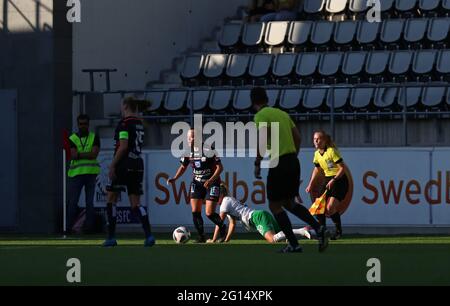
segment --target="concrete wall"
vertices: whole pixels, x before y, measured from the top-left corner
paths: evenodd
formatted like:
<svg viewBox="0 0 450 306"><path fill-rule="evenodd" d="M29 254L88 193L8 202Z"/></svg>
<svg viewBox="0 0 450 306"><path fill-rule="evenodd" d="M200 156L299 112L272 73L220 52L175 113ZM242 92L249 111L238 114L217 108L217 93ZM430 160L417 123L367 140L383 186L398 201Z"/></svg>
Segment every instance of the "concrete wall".
<svg viewBox="0 0 450 306"><path fill-rule="evenodd" d="M105 68L116 68L120 71L113 75L111 80L113 89L143 89L148 81L158 80L161 71L171 68L174 59L189 48L197 48L202 40L211 36L215 27L221 26L226 18L235 16L239 6L246 5L249 0L229 0L223 1L209 0L82 0L82 18L80 23L74 25L73 36L74 47L73 51L74 57L73 65L74 73L73 90L89 90L89 77L82 73L80 69L98 67ZM99 90L104 90L104 78L96 78Z"/></svg>

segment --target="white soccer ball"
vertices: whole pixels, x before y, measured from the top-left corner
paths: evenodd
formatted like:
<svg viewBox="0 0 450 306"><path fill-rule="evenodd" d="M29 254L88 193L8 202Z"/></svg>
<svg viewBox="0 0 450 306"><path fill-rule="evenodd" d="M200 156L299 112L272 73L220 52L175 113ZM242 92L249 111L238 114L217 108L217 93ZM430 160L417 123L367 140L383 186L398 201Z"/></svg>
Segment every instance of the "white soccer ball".
<svg viewBox="0 0 450 306"><path fill-rule="evenodd" d="M186 227L182 226L180 226L173 231L173 239L176 243L180 244L184 244L185 243L190 239L191 235L189 231Z"/></svg>

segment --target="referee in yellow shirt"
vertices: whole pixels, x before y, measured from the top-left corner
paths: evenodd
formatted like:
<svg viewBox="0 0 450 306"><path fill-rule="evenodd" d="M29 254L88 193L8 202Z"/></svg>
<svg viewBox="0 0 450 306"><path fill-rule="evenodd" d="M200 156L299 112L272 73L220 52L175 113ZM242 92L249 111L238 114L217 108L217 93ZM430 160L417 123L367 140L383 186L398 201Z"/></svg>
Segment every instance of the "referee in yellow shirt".
<svg viewBox="0 0 450 306"><path fill-rule="evenodd" d="M278 154L272 154L276 150L272 147L270 159L273 166L273 161L278 161L275 167L269 168L266 187L270 210L290 243L280 251L284 253L295 252L302 252L302 248L299 245L297 239L292 230L292 225L284 208L308 224L315 230L319 240L319 251L321 252L325 250L328 244L327 232L325 226L321 226L305 207L295 202L295 198L299 195L300 177L300 164L297 156L299 152L301 139L299 131L287 113L279 109L268 106L268 98L265 89L258 87L251 90L251 97L252 105L256 113L254 120L261 134L271 135L271 126L277 122L279 128L278 141ZM255 178L260 179L262 152L259 152L255 162Z"/></svg>
<svg viewBox="0 0 450 306"><path fill-rule="evenodd" d="M346 166L336 146L329 135L321 130L314 132L313 140L316 149L313 162L315 166L312 173L310 182L306 188L306 192L309 193L316 188L318 179L320 175L325 175L325 182L318 192L321 194L327 189L327 203L326 212L334 222L336 227L336 231L332 236L332 240L339 239L342 235L342 228L339 210L340 204L345 197L349 189L349 181L346 174ZM321 215L316 215L321 225L326 225L326 218L325 213Z"/></svg>

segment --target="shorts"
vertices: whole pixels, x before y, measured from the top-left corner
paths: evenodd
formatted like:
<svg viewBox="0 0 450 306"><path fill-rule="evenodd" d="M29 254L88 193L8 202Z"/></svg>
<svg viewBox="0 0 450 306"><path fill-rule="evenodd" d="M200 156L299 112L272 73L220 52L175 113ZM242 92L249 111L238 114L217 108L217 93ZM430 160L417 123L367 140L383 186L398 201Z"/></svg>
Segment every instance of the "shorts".
<svg viewBox="0 0 450 306"><path fill-rule="evenodd" d="M268 212L263 210L257 210L252 213L250 220L251 225L253 225L260 234L264 237L267 232L271 231L275 233L275 234L281 231L281 230L278 224L271 213Z"/></svg>
<svg viewBox="0 0 450 306"><path fill-rule="evenodd" d="M280 157L277 167L269 169L267 179L267 196L268 200L273 201L278 201L292 199L299 195L300 179L300 164L296 154L288 154Z"/></svg>
<svg viewBox="0 0 450 306"><path fill-rule="evenodd" d="M211 201L216 202L219 200L220 194L220 180L216 180L209 188L204 188L204 183L195 180L191 182L190 189L190 198L193 199L198 199Z"/></svg>
<svg viewBox="0 0 450 306"><path fill-rule="evenodd" d="M125 187L129 195L143 195L143 175L144 169L143 160L140 158L135 159L131 158L128 158L123 161L119 162L116 168L116 177L106 188L107 191L116 192L120 192L125 191Z"/></svg>
<svg viewBox="0 0 450 306"><path fill-rule="evenodd" d="M340 178L336 180L331 189L328 193L328 197L333 197L340 201L344 200L345 197L349 189L349 182L346 174ZM325 180L325 185L322 190L322 194L325 190L326 186L331 179L333 179L333 177L326 177Z"/></svg>

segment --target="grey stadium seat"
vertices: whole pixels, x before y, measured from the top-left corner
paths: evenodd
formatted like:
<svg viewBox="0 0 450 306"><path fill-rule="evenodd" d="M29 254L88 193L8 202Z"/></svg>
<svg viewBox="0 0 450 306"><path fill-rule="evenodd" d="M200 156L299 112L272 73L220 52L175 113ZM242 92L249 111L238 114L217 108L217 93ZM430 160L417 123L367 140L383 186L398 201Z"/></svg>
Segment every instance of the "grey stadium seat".
<svg viewBox="0 0 450 306"><path fill-rule="evenodd" d="M270 70L271 64L272 66L273 56L270 54L256 54L252 56L250 63L249 75L254 78L261 78L267 76Z"/></svg>
<svg viewBox="0 0 450 306"><path fill-rule="evenodd" d="M262 43L265 29L265 23L246 23L244 26L242 36L242 41L245 46L250 47L255 47L261 44Z"/></svg>
<svg viewBox="0 0 450 306"><path fill-rule="evenodd" d="M167 95L166 100L164 105L164 109L169 112L175 112L183 110L185 106L188 94L188 90L171 90L167 92Z"/></svg>
<svg viewBox="0 0 450 306"><path fill-rule="evenodd" d="M420 0L419 3L419 9L423 12L433 11L439 8L440 5L442 0Z"/></svg>
<svg viewBox="0 0 450 306"><path fill-rule="evenodd" d="M267 89L266 92L268 99L268 105L272 107L276 106L278 99L278 98L280 91L279 89Z"/></svg>
<svg viewBox="0 0 450 306"><path fill-rule="evenodd" d="M368 9L367 4L367 0L350 0L349 7L350 12L357 14L365 13Z"/></svg>
<svg viewBox="0 0 450 306"><path fill-rule="evenodd" d="M303 89L285 89L281 91L280 98L279 106L283 109L288 111L298 109L300 105L300 101L302 100L303 96Z"/></svg>
<svg viewBox="0 0 450 306"><path fill-rule="evenodd" d="M379 109L386 110L393 109L394 106L397 99L398 99L399 89L398 87L389 87L381 86L376 89L374 99L374 105ZM392 83L388 85L397 85L394 83Z"/></svg>
<svg viewBox="0 0 450 306"><path fill-rule="evenodd" d="M151 102L151 106L149 107L148 111L152 112L157 110L163 105L166 94L166 91L164 90L153 90L149 92L146 92L145 95L145 99L150 101Z"/></svg>
<svg viewBox="0 0 450 306"><path fill-rule="evenodd" d="M344 108L346 106L351 94L351 88L347 87L343 87L335 86L328 89L327 103L326 101L327 106L331 109L332 102L334 105L334 109L337 110Z"/></svg>
<svg viewBox="0 0 450 306"><path fill-rule="evenodd" d="M449 79L450 73L450 50L441 50L438 55L436 69L438 73L442 75L442 78L446 80L446 81L450 81L450 77Z"/></svg>
<svg viewBox="0 0 450 306"><path fill-rule="evenodd" d="M346 21L338 22L334 33L334 42L339 45L350 45L353 41L355 37L358 25L359 24L355 21L348 20Z"/></svg>
<svg viewBox="0 0 450 306"><path fill-rule="evenodd" d="M187 102L187 108L191 110L191 105L193 106L193 110L194 112L202 110L204 110L207 106L210 93L210 90L206 89L201 89L203 90L192 90L189 95Z"/></svg>
<svg viewBox="0 0 450 306"><path fill-rule="evenodd" d="M251 89L241 89L236 91L235 92L233 102L233 107L236 111L240 112L249 110L250 109L252 105L250 95Z"/></svg>
<svg viewBox="0 0 450 306"><path fill-rule="evenodd" d="M205 61L203 67L203 75L208 78L216 78L220 77L223 73L225 69L227 62L227 55L225 54L208 54L205 59Z"/></svg>
<svg viewBox="0 0 450 306"><path fill-rule="evenodd" d="M406 21L405 29L404 34L404 38L407 43L416 43L422 41L428 28L428 19L424 18L419 19L411 18Z"/></svg>
<svg viewBox="0 0 450 306"><path fill-rule="evenodd" d="M327 91L329 91L325 88L321 88L313 86L305 90L303 100L303 108L307 110L320 110L325 104L324 102L327 95Z"/></svg>
<svg viewBox="0 0 450 306"><path fill-rule="evenodd" d="M289 30L288 37L288 42L291 46L295 47L303 45L307 43L308 42L313 25L313 22L309 21L296 21L291 23Z"/></svg>
<svg viewBox="0 0 450 306"><path fill-rule="evenodd" d="M232 47L236 46L239 42L242 30L242 24L233 22L234 23L228 23L223 26L220 38L219 39L219 45L222 47Z"/></svg>
<svg viewBox="0 0 450 306"><path fill-rule="evenodd" d="M212 90L210 97L209 108L214 111L222 111L226 110L229 106L232 98L233 92L231 89L218 89L216 90Z"/></svg>
<svg viewBox="0 0 450 306"><path fill-rule="evenodd" d="M401 51L393 51L391 55L389 66L389 71L394 77L400 75L406 75L410 70L412 62L413 55L413 51L403 50Z"/></svg>
<svg viewBox="0 0 450 306"><path fill-rule="evenodd" d="M396 0L395 7L395 9L399 12L403 14L408 12L412 12L418 5L418 0Z"/></svg>
<svg viewBox="0 0 450 306"><path fill-rule="evenodd" d="M433 71L436 63L437 51L435 50L421 50L415 52L413 62L413 72L418 75L420 75L431 74Z"/></svg>
<svg viewBox="0 0 450 306"><path fill-rule="evenodd" d="M307 77L311 76L315 74L320 61L320 54L318 53L300 53L298 56L296 68L296 72L297 76L302 77Z"/></svg>
<svg viewBox="0 0 450 306"><path fill-rule="evenodd" d="M226 68L226 75L231 78L237 78L244 77L247 72L249 64L251 57L251 55L247 54L231 54L229 56Z"/></svg>
<svg viewBox="0 0 450 306"><path fill-rule="evenodd" d="M327 0L326 4L326 8L325 8L328 13L336 14L343 13L346 9L348 0Z"/></svg>
<svg viewBox="0 0 450 306"><path fill-rule="evenodd" d="M351 92L350 103L351 107L355 109L356 110L368 110L371 106L371 102L373 98L375 90L375 86L371 84L360 84L360 86L365 86L363 87L357 87L353 88Z"/></svg>
<svg viewBox="0 0 450 306"><path fill-rule="evenodd" d="M358 25L357 34L357 40L359 44L364 45L371 45L377 42L378 37L381 30L381 23L375 22L371 23L365 20L361 20Z"/></svg>
<svg viewBox="0 0 450 306"><path fill-rule="evenodd" d="M448 38L450 30L450 18L432 18L429 24L427 35L428 40L432 42L433 43L437 43L445 41Z"/></svg>
<svg viewBox="0 0 450 306"><path fill-rule="evenodd" d="M297 57L297 54L293 53L281 53L283 54L278 54L275 59L273 68L272 73L275 77L279 77L280 78L289 76L293 71L294 69Z"/></svg>
<svg viewBox="0 0 450 306"><path fill-rule="evenodd" d="M431 108L439 107L445 100L446 88L445 86L439 87L437 87L425 86L422 93L422 101L421 99L422 104L426 107ZM447 83L442 84L447 86Z"/></svg>
<svg viewBox="0 0 450 306"><path fill-rule="evenodd" d="M405 98L406 100L406 108L416 108L420 101L420 97L422 93L423 87L423 83L419 83L415 82L417 83L405 83L408 85L414 85L414 87L400 87L398 94L398 103L399 107L403 109L405 105Z"/></svg>
<svg viewBox="0 0 450 306"><path fill-rule="evenodd" d="M385 13L392 10L394 6L395 3L393 2L396 0L382 0L380 1L381 5L381 13Z"/></svg>
<svg viewBox="0 0 450 306"><path fill-rule="evenodd" d="M307 14L317 14L323 12L325 5L326 0L305 0L304 3L303 11Z"/></svg>
<svg viewBox="0 0 450 306"><path fill-rule="evenodd" d="M346 52L344 58L342 66L342 71L345 76L355 76L359 75L363 71L366 61L367 53L363 51L359 51L355 52Z"/></svg>
<svg viewBox="0 0 450 306"><path fill-rule="evenodd" d="M369 75L374 76L379 75L383 76L383 74L386 70L390 61L391 53L387 51L371 51L367 56L366 62L366 66L365 70Z"/></svg>
<svg viewBox="0 0 450 306"><path fill-rule="evenodd" d="M289 22L285 21L274 21L276 22L271 22L267 23L266 27L265 38L265 44L269 46L276 46L280 45L284 43L287 32L289 26Z"/></svg>
<svg viewBox="0 0 450 306"><path fill-rule="evenodd" d="M182 67L181 76L184 79L190 79L198 77L200 75L202 67L203 67L203 62L204 58L203 55L189 55L184 58L183 69Z"/></svg>
<svg viewBox="0 0 450 306"><path fill-rule="evenodd" d="M312 44L317 46L326 44L330 42L334 30L335 24L335 22L322 21L319 21L315 22L312 30L311 41Z"/></svg>
<svg viewBox="0 0 450 306"><path fill-rule="evenodd" d="M394 44L398 43L401 39L404 27L405 21L404 23L404 19L388 19L383 22L381 33L381 37L380 38L382 43L387 44Z"/></svg>
<svg viewBox="0 0 450 306"><path fill-rule="evenodd" d="M450 11L450 0L442 0L442 6L444 10L449 11Z"/></svg>
<svg viewBox="0 0 450 306"><path fill-rule="evenodd" d="M325 77L329 77L338 74L343 58L343 52L327 52L322 55L321 60L319 66L319 72L321 76Z"/></svg>

